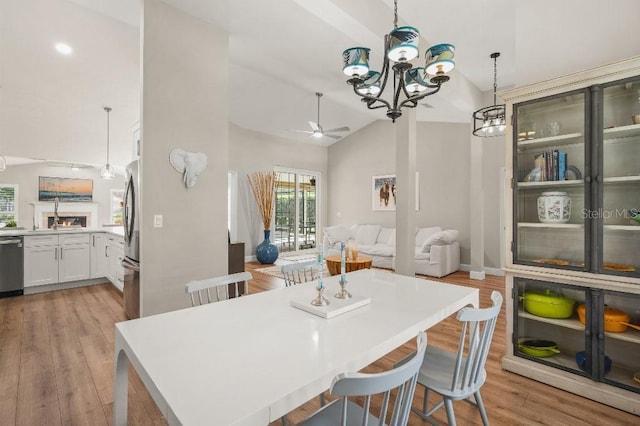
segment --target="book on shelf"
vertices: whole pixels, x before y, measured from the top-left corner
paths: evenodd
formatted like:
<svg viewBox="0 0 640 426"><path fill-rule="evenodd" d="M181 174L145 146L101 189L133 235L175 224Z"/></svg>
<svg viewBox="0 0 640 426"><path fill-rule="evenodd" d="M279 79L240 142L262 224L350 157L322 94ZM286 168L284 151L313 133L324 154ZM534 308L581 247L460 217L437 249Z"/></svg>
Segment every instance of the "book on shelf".
<svg viewBox="0 0 640 426"><path fill-rule="evenodd" d="M566 152L555 150L549 150L536 155L535 154L534 161L535 164L540 164L541 174L541 181L557 181L566 180L566 170L567 156Z"/></svg>

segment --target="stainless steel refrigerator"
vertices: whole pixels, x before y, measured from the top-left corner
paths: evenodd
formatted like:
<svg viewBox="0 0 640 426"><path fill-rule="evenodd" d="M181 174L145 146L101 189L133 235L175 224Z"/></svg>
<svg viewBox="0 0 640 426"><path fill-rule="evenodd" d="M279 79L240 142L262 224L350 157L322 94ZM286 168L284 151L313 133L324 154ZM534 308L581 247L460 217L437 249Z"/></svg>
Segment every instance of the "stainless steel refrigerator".
<svg viewBox="0 0 640 426"><path fill-rule="evenodd" d="M124 257L121 264L124 268L124 284L123 297L124 301L125 315L130 319L138 318L140 315L140 291L139 284L140 262L139 226L140 218L140 187L139 162L137 159L126 166L126 181L124 201Z"/></svg>

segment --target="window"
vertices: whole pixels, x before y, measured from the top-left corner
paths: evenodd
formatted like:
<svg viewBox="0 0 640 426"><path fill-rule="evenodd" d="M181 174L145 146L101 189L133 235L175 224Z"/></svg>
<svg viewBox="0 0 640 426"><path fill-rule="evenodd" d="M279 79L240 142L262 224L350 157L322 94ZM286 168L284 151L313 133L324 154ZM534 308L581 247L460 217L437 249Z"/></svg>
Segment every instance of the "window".
<svg viewBox="0 0 640 426"><path fill-rule="evenodd" d="M124 190L118 189L110 189L110 206L111 224L123 224L123 220Z"/></svg>
<svg viewBox="0 0 640 426"><path fill-rule="evenodd" d="M0 223L6 223L11 220L17 221L18 215L18 185L12 184L0 184Z"/></svg>
<svg viewBox="0 0 640 426"><path fill-rule="evenodd" d="M276 172L275 234L274 239L281 252L309 249L316 248L317 204L320 173L278 168Z"/></svg>

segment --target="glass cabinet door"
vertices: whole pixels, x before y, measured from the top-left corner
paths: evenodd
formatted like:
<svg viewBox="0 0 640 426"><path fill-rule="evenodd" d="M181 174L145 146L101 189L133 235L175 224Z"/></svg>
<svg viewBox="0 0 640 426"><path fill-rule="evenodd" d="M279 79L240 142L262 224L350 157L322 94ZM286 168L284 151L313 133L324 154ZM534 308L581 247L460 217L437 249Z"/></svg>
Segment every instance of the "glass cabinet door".
<svg viewBox="0 0 640 426"><path fill-rule="evenodd" d="M589 138L589 131L586 126L590 112L589 103L590 93L586 89L514 105L514 180L513 184L514 198L514 263L528 264L565 269L588 270L590 259L585 259L585 246L588 242L590 233L584 213L585 206L591 201L583 179L590 171L588 167L590 154L585 146Z"/></svg>
<svg viewBox="0 0 640 426"><path fill-rule="evenodd" d="M587 356L591 356L591 342L586 340L585 323L590 324L590 312L583 307L590 306L589 292L583 288L543 281L519 278L514 278L514 315L514 333L513 338L514 354L541 363L586 376L592 376L591 365L586 362ZM582 317L578 315L578 306L583 306Z"/></svg>
<svg viewBox="0 0 640 426"><path fill-rule="evenodd" d="M640 116L640 79L620 81L606 86L602 89L602 131L602 143L600 147L597 176L599 205L602 207L591 214L597 220L600 244L602 252L597 261L598 272L621 275L640 276ZM598 92L594 92L594 97L599 96Z"/></svg>
<svg viewBox="0 0 640 426"><path fill-rule="evenodd" d="M601 332L604 336L604 343L598 360L599 364L596 368L600 371L597 378L610 384L640 393L640 296L624 293L608 292L604 294L603 304L599 313L603 326Z"/></svg>

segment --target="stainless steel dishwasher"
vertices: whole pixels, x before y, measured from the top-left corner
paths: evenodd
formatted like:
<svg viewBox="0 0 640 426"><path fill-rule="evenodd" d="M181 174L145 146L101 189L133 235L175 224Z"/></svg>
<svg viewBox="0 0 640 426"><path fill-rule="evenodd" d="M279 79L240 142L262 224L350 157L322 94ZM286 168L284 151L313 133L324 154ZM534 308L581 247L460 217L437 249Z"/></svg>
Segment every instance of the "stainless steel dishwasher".
<svg viewBox="0 0 640 426"><path fill-rule="evenodd" d="M24 285L23 236L4 236L0 238L0 297L5 297L19 295L23 294Z"/></svg>

